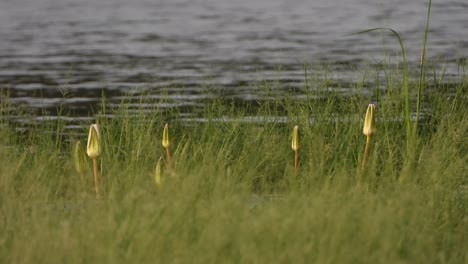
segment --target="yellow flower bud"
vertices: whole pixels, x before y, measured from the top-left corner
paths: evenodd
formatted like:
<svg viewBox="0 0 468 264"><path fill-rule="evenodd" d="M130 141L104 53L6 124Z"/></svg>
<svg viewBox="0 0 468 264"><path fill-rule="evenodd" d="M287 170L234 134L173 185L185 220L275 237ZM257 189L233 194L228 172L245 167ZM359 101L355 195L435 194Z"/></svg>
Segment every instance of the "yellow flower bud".
<svg viewBox="0 0 468 264"><path fill-rule="evenodd" d="M164 128L163 135L162 144L165 149L166 147L166 149L170 147L169 134L169 127L167 123L166 123Z"/></svg>
<svg viewBox="0 0 468 264"><path fill-rule="evenodd" d="M299 149L299 126L295 125L297 126L294 126L292 136L292 148L294 151L298 151Z"/></svg>
<svg viewBox="0 0 468 264"><path fill-rule="evenodd" d="M363 134L367 136L371 136L375 134L377 130L376 128L375 119L375 104L369 104L367 109L365 118L363 130Z"/></svg>
<svg viewBox="0 0 468 264"><path fill-rule="evenodd" d="M91 158L97 158L100 156L101 152L100 137L99 128L97 124L94 124L90 126L88 138L87 147L87 155Z"/></svg>
<svg viewBox="0 0 468 264"><path fill-rule="evenodd" d="M74 165L76 170L79 174L82 174L86 172L87 163L86 156L84 149L80 141L77 141L75 144L73 154Z"/></svg>

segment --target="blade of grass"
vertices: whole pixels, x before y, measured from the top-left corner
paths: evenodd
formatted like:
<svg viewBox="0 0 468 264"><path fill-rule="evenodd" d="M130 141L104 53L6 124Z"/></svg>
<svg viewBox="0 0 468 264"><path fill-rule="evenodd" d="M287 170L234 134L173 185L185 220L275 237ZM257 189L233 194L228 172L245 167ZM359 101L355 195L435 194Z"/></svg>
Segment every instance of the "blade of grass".
<svg viewBox="0 0 468 264"><path fill-rule="evenodd" d="M418 124L419 120L421 105L421 101L423 88L425 81L425 74L426 48L429 28L429 24L431 11L431 6L432 0L429 0L428 7L426 24L423 41L421 52L420 71L417 99L416 114L416 119L414 125L413 132L413 136L416 137Z"/></svg>
<svg viewBox="0 0 468 264"><path fill-rule="evenodd" d="M410 102L409 97L410 97L408 77L408 68L406 54L404 44L402 39L398 33L394 30L390 28L380 27L365 30L350 34L350 35L354 35L367 33L375 31L379 31L386 30L392 32L397 39L399 43L402 54L403 62L403 71L402 90L404 98L405 106L405 126L406 134L407 148L409 148L411 141L411 137L412 133L410 117Z"/></svg>

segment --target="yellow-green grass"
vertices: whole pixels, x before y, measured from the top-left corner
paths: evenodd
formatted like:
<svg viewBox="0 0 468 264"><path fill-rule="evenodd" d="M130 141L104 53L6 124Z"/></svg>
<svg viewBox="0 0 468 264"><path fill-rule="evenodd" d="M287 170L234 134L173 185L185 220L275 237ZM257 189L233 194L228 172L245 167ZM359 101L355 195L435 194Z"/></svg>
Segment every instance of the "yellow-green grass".
<svg viewBox="0 0 468 264"><path fill-rule="evenodd" d="M113 119L97 116L101 134L101 198L95 198L91 163L85 181L81 180L73 161L73 146L77 139L85 140L89 124L83 124L83 138L74 138L69 145L57 137L62 133L43 133L62 129L57 125L40 124L30 129L28 134L18 135L4 118L0 131L0 263L466 263L468 259L468 155L468 104L466 95L468 84L466 77L461 77L459 82L450 86L439 82L425 92L425 105L432 106L420 125L411 156L407 151L403 100L398 86L390 86L377 94L376 124L379 132L374 136L364 181L358 184L365 143L362 134L363 118L370 98L358 90L354 95L344 96L330 92L325 99L318 99L313 94L327 85L316 81L312 89L304 88L307 100L293 100L290 93L262 103L257 108L235 107L230 100L218 99L206 105L202 115L207 118L205 123L188 123L180 119L177 112L168 113L154 112L129 113L124 102ZM155 163L166 153L161 144L163 128L170 115L173 178L163 165L160 186L154 186ZM292 162L291 128L296 125L301 127L301 164L296 176ZM252 123L241 121L253 114L269 120ZM220 122L218 117L229 117L232 122ZM285 113L287 120L273 118Z"/></svg>

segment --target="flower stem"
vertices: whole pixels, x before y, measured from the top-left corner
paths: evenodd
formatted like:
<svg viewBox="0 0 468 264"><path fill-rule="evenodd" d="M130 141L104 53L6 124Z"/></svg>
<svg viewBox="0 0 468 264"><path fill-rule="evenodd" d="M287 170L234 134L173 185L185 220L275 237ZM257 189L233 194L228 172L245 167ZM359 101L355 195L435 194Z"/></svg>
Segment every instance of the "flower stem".
<svg viewBox="0 0 468 264"><path fill-rule="evenodd" d="M98 162L97 158L93 158L93 164L94 180L95 186L96 198L99 199L100 197L100 189L99 191L100 178L98 166Z"/></svg>
<svg viewBox="0 0 468 264"><path fill-rule="evenodd" d="M167 165L169 169L172 169L172 163L170 149L168 146L166 149L167 163Z"/></svg>
<svg viewBox="0 0 468 264"><path fill-rule="evenodd" d="M294 168L295 173L297 176L299 161L299 151L297 150L295 150Z"/></svg>
<svg viewBox="0 0 468 264"><path fill-rule="evenodd" d="M366 143L363 160L362 159L361 173L361 177L360 181L364 177L366 170L369 157L370 153L371 142L372 136L367 136Z"/></svg>

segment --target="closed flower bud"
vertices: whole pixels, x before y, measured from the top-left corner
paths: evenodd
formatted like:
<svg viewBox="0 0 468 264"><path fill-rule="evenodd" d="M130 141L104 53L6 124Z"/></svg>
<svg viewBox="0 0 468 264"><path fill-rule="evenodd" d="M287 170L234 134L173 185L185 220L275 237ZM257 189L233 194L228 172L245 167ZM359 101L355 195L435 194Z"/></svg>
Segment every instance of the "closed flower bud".
<svg viewBox="0 0 468 264"><path fill-rule="evenodd" d="M163 133L162 146L167 149L168 148L170 147L169 132L169 127L167 123L166 122Z"/></svg>
<svg viewBox="0 0 468 264"><path fill-rule="evenodd" d="M99 157L101 153L101 149L100 138L99 128L97 124L94 124L90 126L88 138L87 147L87 154L89 157L94 159Z"/></svg>
<svg viewBox="0 0 468 264"><path fill-rule="evenodd" d="M295 125L297 126L294 126L292 136L292 148L294 151L298 151L300 146L299 145L299 126Z"/></svg>
<svg viewBox="0 0 468 264"><path fill-rule="evenodd" d="M371 136L375 134L377 130L376 128L375 119L375 104L369 104L367 109L365 118L363 130L363 134L367 136Z"/></svg>

